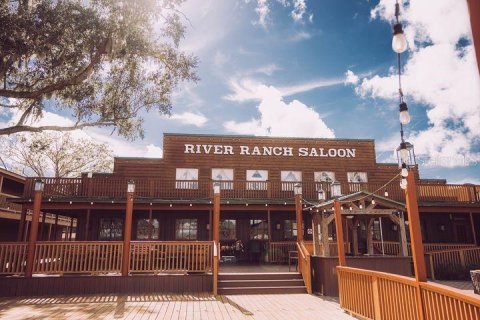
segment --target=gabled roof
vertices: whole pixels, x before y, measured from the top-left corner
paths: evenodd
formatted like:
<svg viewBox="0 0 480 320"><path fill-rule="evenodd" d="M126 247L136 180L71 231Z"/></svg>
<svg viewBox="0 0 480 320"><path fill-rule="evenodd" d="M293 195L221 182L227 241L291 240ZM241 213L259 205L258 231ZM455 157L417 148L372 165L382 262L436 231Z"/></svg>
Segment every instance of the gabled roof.
<svg viewBox="0 0 480 320"><path fill-rule="evenodd" d="M369 200L373 199L379 204L388 208L403 210L405 209L405 204L376 194L364 191L361 191L346 195L333 199L327 201L319 204L314 207L316 208L323 209L329 208L333 206L335 199L342 203L346 203L360 200L364 199L368 201Z"/></svg>

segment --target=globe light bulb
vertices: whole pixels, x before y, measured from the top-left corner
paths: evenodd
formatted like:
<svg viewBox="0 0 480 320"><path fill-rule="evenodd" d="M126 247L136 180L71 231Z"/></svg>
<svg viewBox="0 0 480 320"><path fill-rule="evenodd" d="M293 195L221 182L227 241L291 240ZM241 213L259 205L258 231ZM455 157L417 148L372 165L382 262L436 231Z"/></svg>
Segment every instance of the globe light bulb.
<svg viewBox="0 0 480 320"><path fill-rule="evenodd" d="M400 122L404 125L408 124L411 120L411 118L408 111L408 107L406 103L404 102L403 101L400 105L399 112L400 110L399 118Z"/></svg>
<svg viewBox="0 0 480 320"><path fill-rule="evenodd" d="M402 178L400 184L401 189L406 189L407 187L407 180L404 178Z"/></svg>
<svg viewBox="0 0 480 320"><path fill-rule="evenodd" d="M407 146L405 142L402 142L397 150L398 151L401 162L402 163L407 163L407 162L409 158L409 153L407 149Z"/></svg>
<svg viewBox="0 0 480 320"><path fill-rule="evenodd" d="M395 24L393 29L394 29L392 41L392 48L394 52L399 53L399 54L404 52L407 48L407 41L403 31L402 26L400 23L396 23L398 24Z"/></svg>
<svg viewBox="0 0 480 320"><path fill-rule="evenodd" d="M405 178L408 176L408 172L407 165L404 163L402 163L401 175L404 179Z"/></svg>

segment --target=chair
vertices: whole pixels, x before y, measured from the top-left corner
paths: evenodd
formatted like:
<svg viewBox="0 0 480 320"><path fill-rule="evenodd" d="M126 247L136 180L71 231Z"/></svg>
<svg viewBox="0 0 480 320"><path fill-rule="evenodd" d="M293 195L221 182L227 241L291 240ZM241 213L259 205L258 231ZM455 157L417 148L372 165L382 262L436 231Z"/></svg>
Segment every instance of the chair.
<svg viewBox="0 0 480 320"><path fill-rule="evenodd" d="M291 270L292 260L295 264L295 271L298 271L298 251L296 250L292 251L288 251L288 258L289 272L290 272Z"/></svg>

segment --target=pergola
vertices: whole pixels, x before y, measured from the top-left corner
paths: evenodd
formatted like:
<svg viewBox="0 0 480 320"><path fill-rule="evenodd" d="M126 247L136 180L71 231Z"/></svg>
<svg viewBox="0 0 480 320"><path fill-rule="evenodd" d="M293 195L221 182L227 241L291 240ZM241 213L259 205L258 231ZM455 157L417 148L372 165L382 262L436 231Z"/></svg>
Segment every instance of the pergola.
<svg viewBox="0 0 480 320"><path fill-rule="evenodd" d="M373 236L372 227L375 219L380 218L387 218L394 222L398 226L400 247L400 253L403 257L408 255L406 233L404 216L405 208L405 204L374 194L363 191L360 191L315 205L308 211L312 213L314 248L314 255L330 256L328 232L329 224L333 222L335 218L334 209L334 200L341 202L341 215L345 219L348 230L346 232L352 231L353 255L359 255L358 244L358 229L361 224L365 224L367 231L367 242L368 254L373 254Z"/></svg>

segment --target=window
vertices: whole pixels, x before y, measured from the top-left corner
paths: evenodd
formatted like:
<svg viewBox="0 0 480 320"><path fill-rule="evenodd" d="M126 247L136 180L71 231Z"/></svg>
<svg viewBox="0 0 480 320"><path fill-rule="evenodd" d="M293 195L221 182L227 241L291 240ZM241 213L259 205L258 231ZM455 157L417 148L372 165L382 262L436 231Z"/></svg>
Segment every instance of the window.
<svg viewBox="0 0 480 320"><path fill-rule="evenodd" d="M220 240L236 240L236 220L230 219L225 219L220 221Z"/></svg>
<svg viewBox="0 0 480 320"><path fill-rule="evenodd" d="M250 239L264 240L268 240L268 224L267 220L254 219L250 219Z"/></svg>
<svg viewBox="0 0 480 320"><path fill-rule="evenodd" d="M282 191L292 191L294 190L294 186L297 182L301 182L302 180L302 175L301 171L281 171Z"/></svg>
<svg viewBox="0 0 480 320"><path fill-rule="evenodd" d="M198 189L198 169L188 168L177 168L176 171L176 183L175 185L176 189Z"/></svg>
<svg viewBox="0 0 480 320"><path fill-rule="evenodd" d="M123 238L123 220L119 218L103 218L101 219L100 220L100 230L99 239L102 240L122 240Z"/></svg>
<svg viewBox="0 0 480 320"><path fill-rule="evenodd" d="M335 181L335 174L334 172L326 171L322 171L318 172L314 172L314 181L317 182L324 182L331 183Z"/></svg>
<svg viewBox="0 0 480 320"><path fill-rule="evenodd" d="M367 173L365 172L348 172L347 174L348 182L351 183L364 183L368 182L367 175Z"/></svg>
<svg viewBox="0 0 480 320"><path fill-rule="evenodd" d="M151 232L151 239L158 240L159 238L159 221L156 219L152 219L151 225L149 219L139 219L138 221L137 219L137 224L136 239L139 240L148 240L150 232Z"/></svg>
<svg viewBox="0 0 480 320"><path fill-rule="evenodd" d="M233 169L218 168L214 168L213 170L212 168L212 180L215 181L220 181L221 183L220 187L224 190L232 190L233 188L233 181L234 173ZM229 181L227 182L221 182L223 181Z"/></svg>
<svg viewBox="0 0 480 320"><path fill-rule="evenodd" d="M198 224L197 219L176 219L175 230L175 236L177 240L196 240L197 238L198 228Z"/></svg>
<svg viewBox="0 0 480 320"><path fill-rule="evenodd" d="M246 189L249 190L267 190L268 171L266 170L246 170L246 176L248 183L247 181ZM254 181L255 182L250 182L250 181Z"/></svg>
<svg viewBox="0 0 480 320"><path fill-rule="evenodd" d="M285 220L284 223L284 238L287 239L293 239L297 237L297 225L296 220Z"/></svg>

